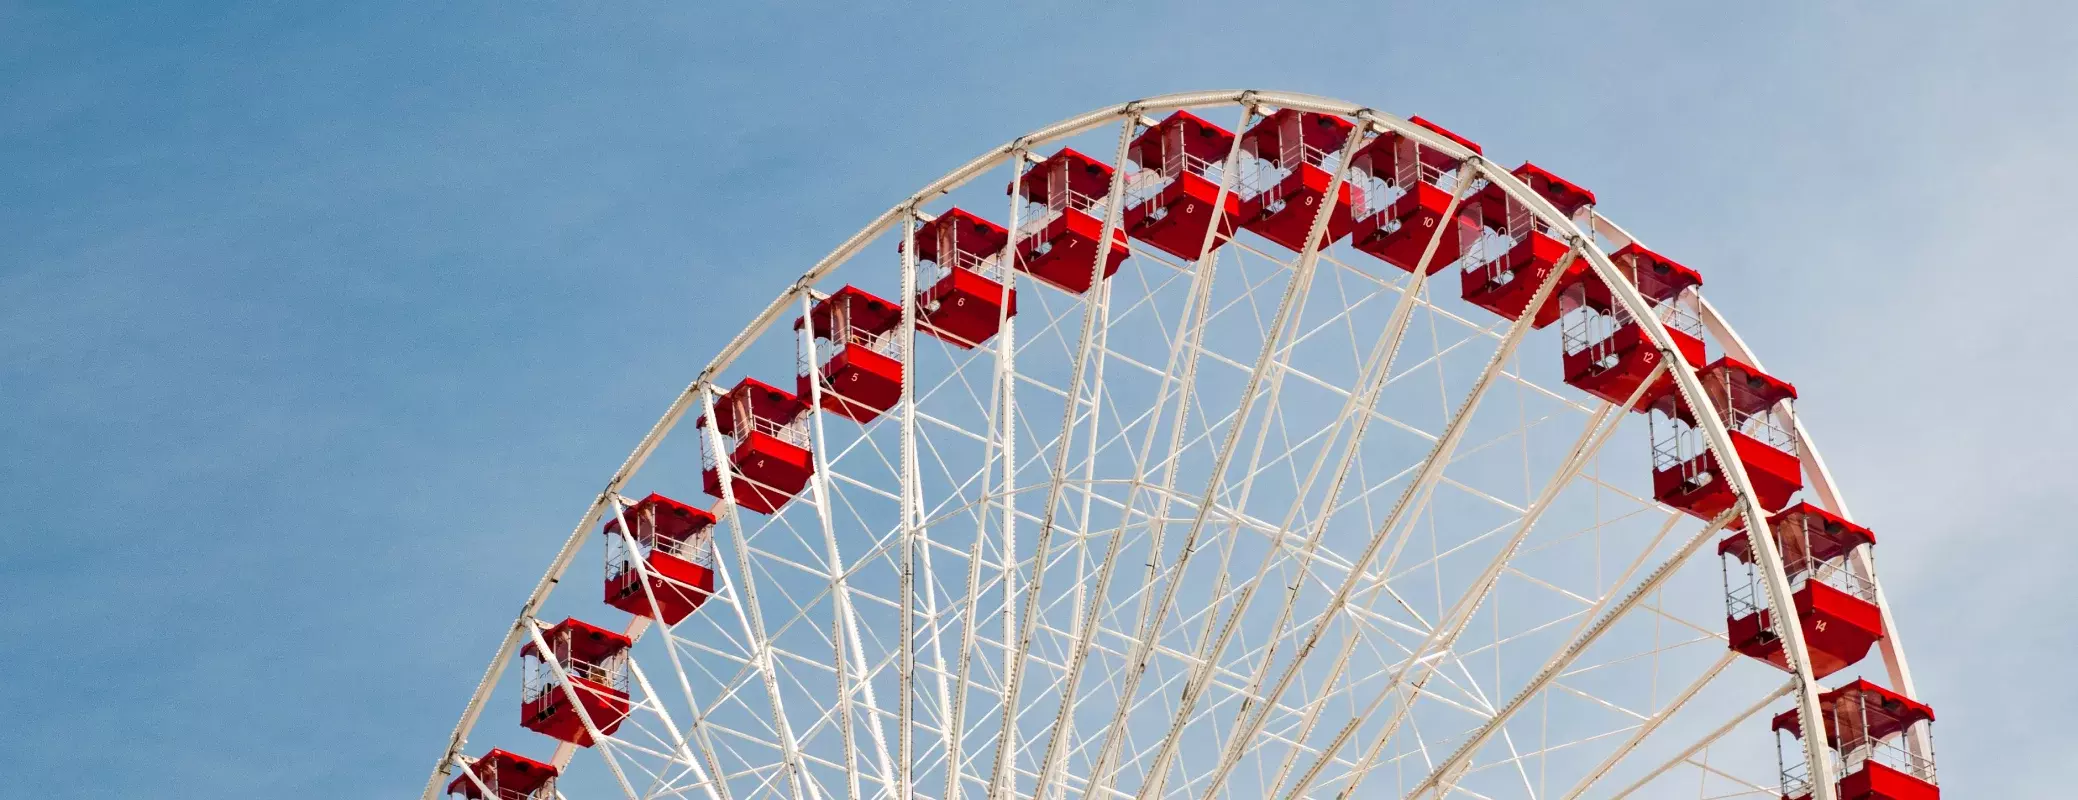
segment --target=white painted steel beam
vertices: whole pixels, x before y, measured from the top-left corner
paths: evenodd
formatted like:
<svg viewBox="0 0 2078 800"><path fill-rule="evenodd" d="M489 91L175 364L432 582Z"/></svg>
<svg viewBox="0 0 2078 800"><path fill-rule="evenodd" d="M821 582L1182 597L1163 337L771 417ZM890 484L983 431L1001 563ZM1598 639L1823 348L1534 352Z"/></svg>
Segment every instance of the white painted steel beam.
<svg viewBox="0 0 2078 800"><path fill-rule="evenodd" d="M702 722L702 715L680 660L671 626L663 623L661 607L652 588L654 576L641 553L625 515L626 498L615 495L610 502L630 564L637 572L650 613L648 618L637 617L631 624L630 641L638 640L641 632L635 625L653 620L665 632L664 648L678 678L692 718L693 739L701 746L696 761L686 740L663 708L663 704L637 666L631 649L628 655L631 670L640 678L644 694L659 705L659 715L670 730L675 744L689 756L689 761L703 774L722 775L723 771L717 754ZM730 800L730 790L726 783L717 779L708 781L706 792L710 800ZM559 747L555 766L560 770L565 764L566 751ZM706 764L703 770L699 765L702 760ZM710 532L710 554L712 545Z"/></svg>
<svg viewBox="0 0 2078 800"><path fill-rule="evenodd" d="M1761 713L1781 698L1796 693L1797 683L1792 679L1709 733L1632 784L1610 796L1614 800L1628 797L1676 766L1689 761L1697 754L1749 719Z"/></svg>
<svg viewBox="0 0 2078 800"><path fill-rule="evenodd" d="M1159 417L1171 397L1171 385L1178 401L1169 425L1170 441L1156 497L1157 508L1149 517L1149 557L1145 585L1154 585L1159 568L1168 509L1178 471L1177 454L1182 451L1185 427L1210 300L1210 292L1218 261L1219 217L1215 212L1215 223L1207 226L1192 273L1192 284L1172 338L1162 384L1149 418ZM1160 426L1151 423L1146 429L1131 485L1121 506L1121 521L1115 528L1095 586L1082 615L1097 621L1118 564L1119 552L1141 490L1149 487L1146 460ZM1064 689L1041 763L1048 766L1035 789L1035 796L1044 796L1043 790L1065 756L1066 731L1076 702L1081 671L1100 624L1093 623L1080 630L1070 657L1070 682ZM1232 194L1239 171L1242 138L1237 134L1229 146L1211 208L1221 209ZM1258 112L1252 104L1244 108L1236 130L1245 132ZM1138 631L1144 623L1150 598L1144 592L1133 630Z"/></svg>
<svg viewBox="0 0 2078 800"><path fill-rule="evenodd" d="M853 696L861 691L875 723L868 729L875 747L878 771L885 788L892 793L894 785L890 770L884 729L872 683L865 670L863 645L848 578L831 515L832 490L829 484L830 464L824 427L823 356L816 349L812 318L813 299L804 295L800 303L802 323L797 342L810 372L808 405L811 422L813 472L809 488L828 562L832 613L832 655L849 798L856 800L860 797L858 748L856 741L856 718Z"/></svg>
<svg viewBox="0 0 2078 800"><path fill-rule="evenodd" d="M1412 532L1412 524L1402 528L1401 521L1409 509L1421 503L1447 465L1486 392L1532 326L1538 307L1551 296L1561 270L1554 269L1539 286L1524 314L1511 325L1508 332L1426 456L1416 477L1408 484L1332 596L1322 614L1253 715L1241 717L1237 722L1226 749L1203 790L1208 796L1219 792L1233 769L1275 709L1276 703L1292 684L1304 664L1363 581L1372 561L1397 529L1402 531L1401 542ZM1347 662L1346 650L1331 671L1338 675ZM1390 562L1379 573L1390 574Z"/></svg>
<svg viewBox="0 0 2078 800"><path fill-rule="evenodd" d="M1215 499L1218 495L1240 435L1248 422L1263 381L1281 376L1274 357L1282 340L1296 321L1296 309L1303 304L1304 291L1317 265L1322 218L1317 215L1307 250L1301 254L1269 325L1265 339L1240 394L1239 409L1213 459L1208 484L1180 548L1176 562L1169 567L1160 601L1148 613L1138 634L1136 652L1128 659L1121 696L1126 698L1107 727L1104 743L1100 748L1090 778L1094 786L1108 788L1114 779L1109 765L1124 737L1124 721L1132 707L1131 701L1148 666L1162 621L1173 603ZM1332 197L1342 182L1340 169L1326 196Z"/></svg>
<svg viewBox="0 0 2078 800"><path fill-rule="evenodd" d="M1242 696L1256 696L1272 662L1283 630L1289 623L1298 594L1307 581L1311 555L1318 549L1342 487L1373 417L1371 409L1387 381L1429 272L1427 268L1436 253L1443 236L1455 228L1440 225L1427 241L1421 256L1367 359L1359 389L1348 392L1327 441L1332 444L1344 424L1354 423L1336 463L1336 468L1300 551L1300 575L1290 583L1259 666ZM1174 756L1221 654L1231 641L1255 594L1283 548L1269 548L1252 581L1240 591L1217 636L1205 636L1194 658L1196 665L1178 702L1180 706L1150 770L1150 783L1142 788L1140 797L1157 795L1170 759ZM1289 529L1294 523L1331 451L1324 446L1298 489L1279 529ZM1462 172L1442 218L1453 219L1471 183L1471 172ZM1353 143L1369 126L1358 126L1352 133L1352 145L1344 147L1343 164L1350 164L1355 149Z"/></svg>
<svg viewBox="0 0 2078 800"><path fill-rule="evenodd" d="M796 800L820 800L820 793L802 765L799 751L780 693L770 640L767 636L751 563L748 543L743 531L741 512L734 493L735 476L732 453L725 447L713 402L716 392L710 384L709 390L701 394L703 417L711 423L704 426L705 444L715 456L716 469L723 494L721 508L731 536L732 549L737 563L734 572L741 575L741 586L722 565L718 552L715 561L715 573L730 584L731 593L743 601L733 605L750 645L750 657L766 692L774 731L778 736L790 792Z"/></svg>
<svg viewBox="0 0 2078 800"><path fill-rule="evenodd" d="M1431 790L1438 790L1445 782L1453 781L1479 749L1517 713L1546 688L1604 634L1661 585L1705 543L1736 516L1736 510L1729 510L1689 538L1679 550L1670 556L1619 602L1590 626L1570 639L1566 646L1556 653L1508 703L1496 711L1484 724L1465 739L1449 756L1438 762L1425 779L1407 796L1418 797Z"/></svg>
<svg viewBox="0 0 2078 800"><path fill-rule="evenodd" d="M1435 670L1450 653L1459 635L1491 594L1494 586L1538 521L1568 485L1592 462L1628 413L1665 370L1664 363L1649 374L1621 405L1604 404L1590 419L1570 455L1548 481L1517 524L1514 534L1500 549L1483 574L1439 622L1403 668L1376 695L1364 713L1356 715L1325 748L1312 767L1289 793L1301 797L1368 717L1406 682L1409 674L1418 672L1408 699L1397 705L1374 744L1353 766L1347 791L1354 791L1396 733L1401 722L1411 710L1413 694L1419 693ZM1532 317L1566 267L1562 263L1549 277L1526 308L1525 319ZM1647 551L1660 540L1655 536Z"/></svg>
<svg viewBox="0 0 2078 800"><path fill-rule="evenodd" d="M1575 800L1591 788L1674 715L1678 712L1741 654L1727 649L1713 666L1649 718L1640 723L1632 733L1601 762L1584 776L1563 796L1561 800Z"/></svg>
<svg viewBox="0 0 2078 800"><path fill-rule="evenodd" d="M988 409L989 431L982 437L984 452L981 469L981 496L975 509L976 531L968 555L969 563L961 621L961 641L956 658L955 690L947 730L945 798L960 797L965 766L964 744L967 697L970 691L972 658L977 642L977 617L982 587L981 570L988 530L991 474L1000 448L1004 474L999 492L1002 524L998 539L1002 553L999 580L1004 592L1004 614L1012 614L1015 581L1016 467L1015 317L1008 312L1015 284L1015 269L1005 269L997 300L997 331ZM1009 265L1016 256L1023 200L1014 190L1010 195L1006 230L1010 231L998 255L999 263ZM1009 160L1010 186L1018 186L1035 154L1018 146ZM1015 621L1004 616L1005 642Z"/></svg>
<svg viewBox="0 0 2078 800"><path fill-rule="evenodd" d="M916 446L915 354L917 350L917 219L913 203L904 215L901 278L902 318L899 330L905 348L900 400L901 449L900 460L899 583L900 622L898 679L899 683L897 797L907 800L913 796L915 784L914 716L915 690L915 627L914 550L915 530L919 517L915 452Z"/></svg>
<svg viewBox="0 0 2078 800"><path fill-rule="evenodd" d="M1055 521L1067 477L1068 462L1083 401L1082 397L1098 322L1109 300L1109 282L1104 274L1114 235L1118 229L1126 170L1123 164L1134 133L1137 111L1122 119L1114 169L1108 192L1107 210L1093 258L1092 279L1084 297L1083 321L1070 374L1070 383L1050 468L1045 503L1035 545L1032 575L1025 589L1020 629L1012 653L1029 654L1042 596L1056 527ZM1013 660L1007 674L1002 717L988 791L990 798L1013 796L1015 785L1009 772L1015 761L1015 745L1018 729L1017 720L1026 665L1022 658ZM1099 418L1099 405L1093 396L1090 404L1089 423L1094 429ZM1015 563L1015 553L1006 556L1006 562ZM1006 281L1013 268L1005 264ZM1039 780L1045 781L1044 765ZM1101 357L1097 369L1101 375Z"/></svg>

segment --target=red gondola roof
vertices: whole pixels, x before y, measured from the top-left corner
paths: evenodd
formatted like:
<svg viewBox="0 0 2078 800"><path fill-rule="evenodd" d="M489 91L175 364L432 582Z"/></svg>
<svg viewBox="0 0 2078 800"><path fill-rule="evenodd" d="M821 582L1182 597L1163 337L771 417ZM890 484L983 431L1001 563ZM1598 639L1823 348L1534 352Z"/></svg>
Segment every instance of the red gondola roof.
<svg viewBox="0 0 2078 800"><path fill-rule="evenodd" d="M809 312L814 325L813 336L828 337L831 332L831 320L836 308L848 303L852 327L870 334L884 333L899 326L902 312L900 305L848 284L813 305ZM804 321L798 317L793 328L800 331Z"/></svg>
<svg viewBox="0 0 2078 800"><path fill-rule="evenodd" d="M1534 164L1526 161L1510 173L1555 205L1561 213L1570 217L1582 207L1596 204L1596 199L1593 193Z"/></svg>
<svg viewBox="0 0 2078 800"><path fill-rule="evenodd" d="M568 635L570 640L570 658L595 663L631 648L633 641L626 636L573 618L567 618L542 633L543 638L554 645L559 637ZM522 655L532 655L539 658L539 651L534 643L530 642L522 648Z"/></svg>
<svg viewBox="0 0 2078 800"><path fill-rule="evenodd" d="M715 403L715 415L720 425L719 429L726 435L733 435L737 429L735 415L736 398L748 395L752 416L784 423L793 421L806 409L806 405L792 393L747 376ZM696 421L696 427L705 427L708 418L703 416Z"/></svg>
<svg viewBox="0 0 2078 800"><path fill-rule="evenodd" d="M1752 366L1725 355L1702 369L1703 376L1707 381L1713 374L1721 372L1728 373L1735 386L1746 390L1767 400L1763 405L1770 406L1784 399L1796 399L1798 395L1794 385L1775 378Z"/></svg>
<svg viewBox="0 0 2078 800"><path fill-rule="evenodd" d="M1143 132L1130 143L1127 152L1129 159L1144 168L1153 169L1159 167L1165 159L1168 142L1167 131L1183 127L1182 144L1186 154L1208 161L1217 162L1224 160L1235 138L1232 132L1186 111L1178 110L1156 125Z"/></svg>
<svg viewBox="0 0 2078 800"><path fill-rule="evenodd" d="M1930 707L1864 679L1858 680L1821 694L1819 700L1827 731L1828 744L1839 746L1842 731L1837 729L1842 721L1851 726L1846 732L1851 743L1862 738L1878 740L1897 734L1916 722L1934 720L1934 712ZM1773 730L1802 735L1798 710L1792 709L1773 717L1772 725ZM1867 730L1854 730L1865 725Z"/></svg>
<svg viewBox="0 0 2078 800"><path fill-rule="evenodd" d="M1621 267L1633 267L1632 281L1648 299L1659 300L1670 298L1689 288L1702 286L1704 280L1696 271L1633 242L1613 253L1610 258Z"/></svg>
<svg viewBox="0 0 2078 800"><path fill-rule="evenodd" d="M1312 147L1325 150L1338 150L1345 142L1354 124L1338 116L1286 108L1278 111L1257 122L1243 134L1244 145L1254 145L1256 153L1273 153L1280 149L1283 123L1294 116L1298 117L1305 143Z"/></svg>
<svg viewBox="0 0 2078 800"><path fill-rule="evenodd" d="M1464 147L1476 154L1483 154L1483 150L1480 145L1424 118L1418 115L1409 117L1409 122L1441 136Z"/></svg>
<svg viewBox="0 0 2078 800"><path fill-rule="evenodd" d="M713 524L717 520L711 513L656 493L652 493L626 510L625 516L632 520L646 510L652 508L656 509L658 517L655 534L666 539L679 540L692 533ZM608 516L603 531L607 535L617 535L620 531L620 516Z"/></svg>
<svg viewBox="0 0 2078 800"><path fill-rule="evenodd" d="M1008 230L985 218L955 207L917 227L916 235L918 260L938 262L938 231L947 226L955 226L954 235L960 249L966 252L984 254L1000 251L1009 238ZM902 243L898 239L897 250L901 251Z"/></svg>
<svg viewBox="0 0 2078 800"><path fill-rule="evenodd" d="M500 749L493 749L473 762L471 768L484 783L500 793L515 792L522 795L533 792L558 776L559 772L554 766ZM447 785L447 794L460 794L473 800L484 796L468 774L461 774Z"/></svg>
<svg viewBox="0 0 2078 800"><path fill-rule="evenodd" d="M1071 148L1063 149L1035 165L1021 176L1017 185L1020 196L1032 202L1045 202L1050 188L1048 181L1058 165L1064 162L1069 189L1085 196L1098 197L1107 193L1114 170L1112 166Z"/></svg>

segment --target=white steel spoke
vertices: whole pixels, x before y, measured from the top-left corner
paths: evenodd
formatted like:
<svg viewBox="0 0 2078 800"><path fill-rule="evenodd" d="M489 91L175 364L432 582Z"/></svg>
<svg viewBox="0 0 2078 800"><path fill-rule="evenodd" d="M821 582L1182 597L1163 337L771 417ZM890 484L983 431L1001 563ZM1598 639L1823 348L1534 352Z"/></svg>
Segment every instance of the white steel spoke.
<svg viewBox="0 0 2078 800"><path fill-rule="evenodd" d="M1326 440L1333 443L1343 424L1352 424L1333 473L1299 555L1301 575L1289 587L1258 668L1242 696L1256 697L1274 656L1279 633L1290 623L1294 605L1307 580L1306 571L1333 514L1341 489L1374 415L1369 411L1383 389L1428 273L1427 268L1446 232L1452 232L1446 226L1430 236L1419 261L1368 358L1359 391L1345 392L1345 401ZM1157 796L1169 761L1181 743L1181 735L1222 651L1231 640L1254 595L1267 576L1281 548L1269 548L1252 581L1239 593L1217 637L1206 637L1194 659L1198 664L1178 703L1182 704L1150 769L1149 784L1140 791L1140 797ZM1293 526L1330 452L1325 446L1296 491L1279 531ZM1464 198L1470 173L1463 173L1444 216L1450 219ZM1353 143L1344 147L1345 164L1354 150ZM1308 714L1309 722L1324 704L1318 704ZM1352 141L1366 132L1361 127L1352 132ZM1295 737L1295 744L1305 742L1304 731Z"/></svg>
<svg viewBox="0 0 2078 800"><path fill-rule="evenodd" d="M1130 702L1153 654L1155 637L1175 598L1215 499L1221 495L1221 484L1242 430L1246 427L1260 385L1273 371L1274 357L1284 336L1297 320L1295 308L1300 305L1318 260L1317 246L1325 227L1325 214L1317 213L1307 248L1295 266L1275 314L1264 330L1269 331L1240 394L1240 406L1213 460L1209 482L1180 547L1176 561L1169 566L1161 599L1141 621L1136 650L1126 665L1126 682L1118 694ZM1090 778L1095 791L1108 791L1115 777L1109 763L1125 732L1124 721L1131 707L1126 701L1107 728ZM1339 171L1324 197L1333 198L1344 174Z"/></svg>
<svg viewBox="0 0 2078 800"><path fill-rule="evenodd" d="M1024 590L1024 608L1015 645L1015 653L1030 653L1055 529L1055 519L1067 478L1068 458L1073 445L1076 420L1082 409L1082 390L1100 320L1108 304L1110 285L1104 274L1119 216L1126 174L1124 162L1137 125L1136 113L1122 119L1104 221L1096 244L1082 326L1070 374L1070 384L1049 475L1043 515L1038 529L1031 578ZM1014 766L1018 711L1026 666L1023 659L1013 659L1008 670L1002 717L988 791L989 798L1013 795L1015 787L1007 771ZM1100 404L1096 395L1091 396L1089 410L1091 459L1095 459L1095 446ZM1103 359L1099 356L1095 370L1100 385ZM1048 765L1040 765L1039 779L1043 785ZM1015 560L1013 551L1005 560Z"/></svg>
<svg viewBox="0 0 2078 800"><path fill-rule="evenodd" d="M1710 683L1739 656L1728 648L1716 663L1659 711L1639 724L1632 734L1563 796L1562 800L1573 800L1582 795L1656 731L1698 693Z"/></svg>
<svg viewBox="0 0 2078 800"><path fill-rule="evenodd" d="M710 422L703 428L707 437L706 445L717 455L716 463L723 495L720 518L727 522L737 563L736 576L723 569L719 559L715 560L716 572L730 588L730 594L741 598L743 602L734 605L750 645L750 657L766 692L774 730L779 736L785 772L791 794L798 800L805 796L819 800L820 794L801 765L798 747L785 712L772 658L771 644L765 633L762 606L759 602L749 548L744 533L740 510L736 503L733 486L735 479L731 457L721 438L720 425L713 402L715 391L711 385L701 396L704 417ZM740 575L741 587L736 585Z"/></svg>
<svg viewBox="0 0 2078 800"><path fill-rule="evenodd" d="M1149 562L1145 585L1154 585L1162 549L1161 541L1178 465L1173 454L1180 453L1190 405L1190 392L1201 348L1204 320L1217 259L1218 225L1208 225L1198 250L1203 254L1192 271L1193 281L1178 322L1183 327L1173 336L1163 377L1176 374L1179 360L1183 361L1181 380L1164 380L1149 416L1156 419L1169 401L1172 384L1178 401L1170 426L1169 459L1165 460L1154 512L1149 517ZM1114 531L1084 615L1092 621L1083 628L1069 657L1070 663L1059 706L1041 762L1043 768L1034 795L1041 797L1060 759L1065 758L1063 744L1077 697L1083 664L1100 626L1102 605L1119 562L1118 554L1140 491L1147 485L1147 459L1159 426L1148 424L1134 469L1135 477L1121 506L1122 517ZM1219 208L1231 194L1242 147L1238 135L1230 145L1212 207ZM1244 108L1236 130L1245 130L1257 112L1253 105ZM1148 598L1143 592L1134 630L1144 624ZM1123 706L1129 708L1131 696L1127 693Z"/></svg>
<svg viewBox="0 0 2078 800"><path fill-rule="evenodd" d="M652 588L655 579L645 558L636 557L638 545L625 515L626 499L616 495L611 504L630 563L637 571L651 617L633 620L629 634L631 640L638 639L649 620L658 620L666 640L664 648L671 662L692 715L693 733L700 746L700 758L706 763L703 770L698 763L688 759L704 775L722 775L723 771L702 721L702 715L681 662L670 625L662 624L663 612ZM729 800L730 794L726 782L707 779L707 790L710 800ZM659 712L665 724L670 727L675 744L683 751L689 747L658 699ZM629 658L631 671L636 675L646 696L656 700L657 695L639 669L631 651ZM567 751L559 747L555 763L559 766L567 762Z"/></svg>
<svg viewBox="0 0 2078 800"><path fill-rule="evenodd" d="M1449 462L1469 422L1495 378L1528 331L1536 309L1550 295L1561 270L1555 269L1538 288L1525 314L1515 322L1441 436L1421 463L1420 473L1409 483L1329 601L1326 608L1268 693L1267 700L1252 716L1238 720L1226 751L1215 767L1205 792L1218 792L1233 766L1240 760L1248 743L1260 732L1283 693L1288 690L1304 662L1327 632L1334 617L1348 603L1381 548L1397 528L1401 544L1411 535L1412 525L1401 528L1402 515L1430 490ZM1333 682L1347 662L1346 650L1331 670L1329 683ZM1399 544L1379 574L1390 574Z"/></svg>
<svg viewBox="0 0 2078 800"><path fill-rule="evenodd" d="M960 623L961 639L956 658L955 692L947 726L945 799L961 796L960 784L965 772L964 745L966 710L973 654L978 637L977 616L984 587L981 572L988 527L988 487L1000 444L1003 473L1000 495L1002 531L998 540L1002 545L1000 582L1004 588L1004 612L1011 610L1015 581L1016 470L1015 451L1015 318L1009 312L1014 280L1007 275L999 293L995 361L988 405L989 435L982 437L984 449L979 478L983 496L975 507L976 532L968 554L969 566L965 583L965 602ZM1010 185L1016 186L1025 173L1030 151L1018 146L1010 153ZM1007 231L1021 230L1022 197L1010 192ZM999 263L1009 264L1015 258L1017 243L1015 235L1007 237L998 255ZM1012 620L1004 617L1006 642Z"/></svg>
<svg viewBox="0 0 2078 800"><path fill-rule="evenodd" d="M898 682L899 688L898 761L897 794L905 800L913 795L915 756L913 739L915 690L914 555L915 528L919 519L915 452L916 446L916 402L915 395L917 336L917 218L913 205L903 216L903 259L901 269L902 322L899 329L904 348L900 403L901 437L900 465L899 580L900 625Z"/></svg>
<svg viewBox="0 0 2078 800"><path fill-rule="evenodd" d="M645 697L653 702L660 721L665 727L674 748L674 752L693 773L710 799L719 797L709 773L692 755L689 745L667 709L659 700L647 677L631 654L628 660L629 671ZM648 576L645 571L643 575L646 592L648 589Z"/></svg>
<svg viewBox="0 0 2078 800"><path fill-rule="evenodd" d="M1410 695L1423 692L1426 684L1489 593L1493 585L1553 499L1596 454L1616 425L1602 427L1613 408L1604 406L1590 419L1565 466L1554 476L1517 525L1515 535L1500 550L1482 578L1460 598L1459 603L1445 617L1445 624L1437 625L1371 702L1339 731L1289 793L1292 797L1301 797L1370 715L1407 682L1409 673L1418 672L1408 690ZM1396 707L1372 746L1352 767L1349 788L1352 792L1395 733L1414 702L1411 696ZM1461 666L1468 654L1460 654L1456 662ZM1620 422L1624 408L1614 408ZM1281 785L1283 772L1273 785ZM1346 649L1341 660L1349 656Z"/></svg>
<svg viewBox="0 0 2078 800"><path fill-rule="evenodd" d="M1761 712L1781 698L1793 694L1796 689L1796 683L1793 679L1731 718L1725 723L1624 789L1611 795L1614 800L1619 800L1629 796L1678 765L1689 761L1698 753L1709 747L1733 729Z"/></svg>
<svg viewBox="0 0 2078 800"><path fill-rule="evenodd" d="M809 487L828 561L832 615L833 670L836 680L848 797L856 800L860 795L860 772L855 729L856 714L853 707L854 681L858 681L874 724L869 729L875 748L877 771L889 792L894 791L883 725L872 683L863 670L864 650L844 564L830 512L829 463L823 413L811 413L813 471ZM798 339L811 378L808 408L823 409L823 381L819 373L822 357L816 350L813 324L802 324ZM802 319L811 319L813 298L804 295L801 301Z"/></svg>
<svg viewBox="0 0 2078 800"><path fill-rule="evenodd" d="M1734 518L1737 509L1725 513L1693 535L1683 546L1590 627L1576 634L1566 646L1541 668L1523 689L1445 759L1438 763L1410 796L1417 796L1452 779L1495 731L1555 679L1618 621L1658 588L1702 545Z"/></svg>

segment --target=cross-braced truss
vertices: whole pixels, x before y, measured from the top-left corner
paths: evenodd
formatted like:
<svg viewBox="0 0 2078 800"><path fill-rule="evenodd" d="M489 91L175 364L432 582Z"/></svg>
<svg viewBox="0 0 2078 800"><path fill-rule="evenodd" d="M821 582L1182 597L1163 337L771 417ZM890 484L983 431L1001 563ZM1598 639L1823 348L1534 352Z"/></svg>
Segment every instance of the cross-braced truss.
<svg viewBox="0 0 2078 800"><path fill-rule="evenodd" d="M461 744L514 687L503 676L514 647L539 641L551 586L559 613L628 619L598 604L585 563L636 492L700 495L700 448L721 449L719 425L679 426L687 413L713 420L720 392L746 374L779 385L827 357L828 342L787 323L844 283L899 298L903 398L867 424L811 411L812 479L771 515L741 509L721 458L712 599L675 625L633 618L628 714L613 732L587 717L593 746L557 748L561 796L733 798L1451 796L1482 797L1775 796L1777 763L1759 711L1810 682L1727 651L1719 571L1691 556L1741 511L1705 523L1653 502L1643 423L1622 404L1594 399L1560 382L1556 337L1459 301L1456 271L1409 273L1329 238L1322 213L1297 253L1245 232L1190 262L1136 242L1115 274L1077 295L1018 274L1016 307L989 341L965 348L919 332L917 230L951 205L1008 220L1012 238L1039 212L995 192L1059 143L1117 157L1158 111L1228 106L1247 124L1280 107L1337 114L1358 124L1326 163L1335 185L1363 186L1348 166L1358 144L1393 131L1456 147L1398 119L1315 97L1238 92L1157 98L1080 117L1016 140L921 191L853 238L775 301L704 371L610 481L527 604L443 756L427 797L468 767ZM1591 210L1572 220L1537 206L1574 235L1568 256L1613 277L1605 255L1631 238ZM1141 171L1118 168L1101 207L1106 242ZM1522 186L1484 158L1466 154L1452 209L1476 181ZM1219 173L1222 197L1248 178L1237 142ZM1719 348L1752 357L1706 306ZM1883 652L1894 682L1909 687L1893 635ZM1839 504L1805 437L1815 491ZM1530 305L1552 296L1555 270ZM1673 365L1688 392L1694 371Z"/></svg>

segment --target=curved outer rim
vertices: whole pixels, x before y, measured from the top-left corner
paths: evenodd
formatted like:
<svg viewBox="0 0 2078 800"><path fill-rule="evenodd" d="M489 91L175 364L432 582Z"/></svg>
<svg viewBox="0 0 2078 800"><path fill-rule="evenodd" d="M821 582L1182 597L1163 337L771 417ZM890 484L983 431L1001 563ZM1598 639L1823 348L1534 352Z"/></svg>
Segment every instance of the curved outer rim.
<svg viewBox="0 0 2078 800"><path fill-rule="evenodd" d="M1401 118L1348 102L1308 94L1255 90L1232 90L1159 95L1103 108L1048 125L990 150L923 187L849 237L786 288L717 353L646 434L593 501L520 610L464 710L425 787L421 800L435 800L459 762L469 735L534 617L602 517L607 506L720 373L787 312L793 302L905 217L1019 153L1123 119L1185 108L1257 105L1339 115L1367 124L1372 131L1398 133L1476 165L1482 174L1558 230L1576 231L1568 240L1633 316L1643 319L1647 303L1594 242L1594 232L1622 245L1637 239L1597 212L1592 215L1594 231L1585 232L1493 161ZM1805 731L1819 715L1817 692L1779 552L1771 537L1755 537L1773 608L1782 609L1787 651L1794 670ZM1701 414L1702 432L1738 493L1741 513L1756 530L1767 516L1717 414ZM1877 603L1886 632L1879 650L1894 688L1910 696L1917 696L1888 602L1876 580L1869 553L1858 552L1853 567L1877 586ZM1847 516L1847 509L1813 441L1791 406L1790 412L1808 483L1820 507ZM1676 356L1675 344L1662 327L1644 328L1667 364L1682 394L1694 408L1710 406L1694 367ZM1703 300L1703 322L1727 354L1761 369L1761 364L1715 307ZM1821 749L1806 747L1815 800L1833 800L1834 788Z"/></svg>

